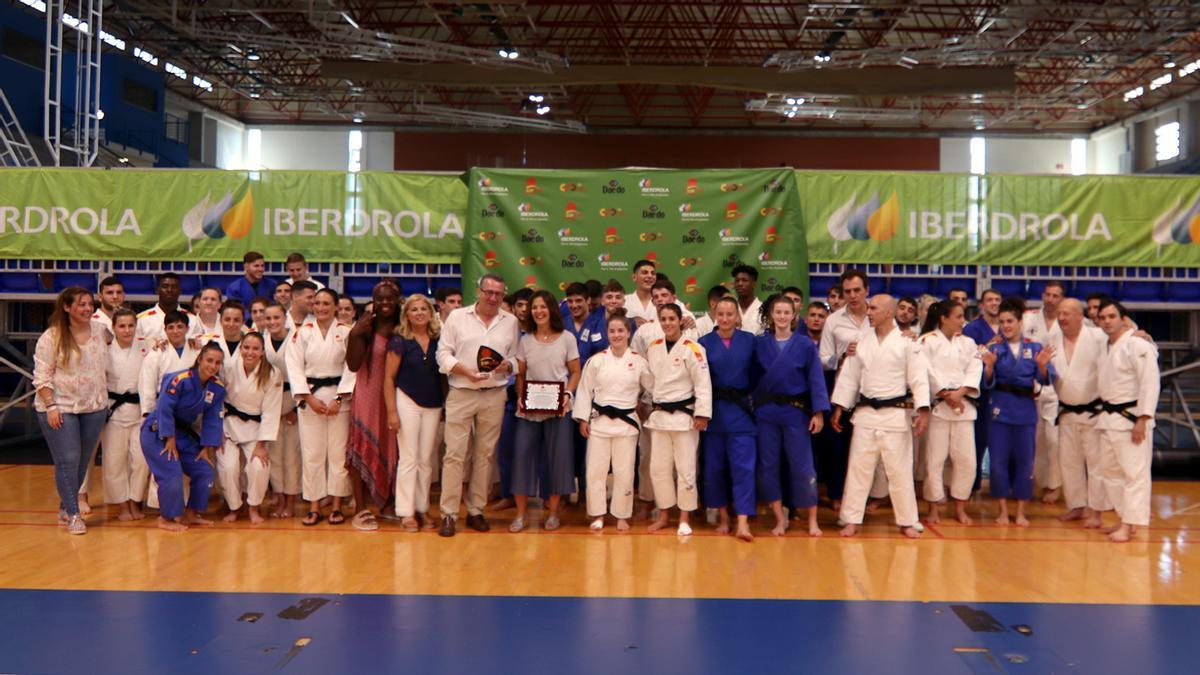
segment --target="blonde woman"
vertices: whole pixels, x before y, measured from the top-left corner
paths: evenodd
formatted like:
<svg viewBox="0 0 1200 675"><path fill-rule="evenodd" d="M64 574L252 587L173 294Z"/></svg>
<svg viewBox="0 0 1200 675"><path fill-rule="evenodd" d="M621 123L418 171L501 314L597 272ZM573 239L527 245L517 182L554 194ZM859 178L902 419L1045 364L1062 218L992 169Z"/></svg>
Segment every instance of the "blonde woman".
<svg viewBox="0 0 1200 675"><path fill-rule="evenodd" d="M55 466L55 484L60 498L59 523L67 526L70 534L83 535L87 529L80 513L78 493L87 471L87 459L97 444L106 419L108 403L106 368L107 358L107 331L100 323L91 321L94 305L93 295L82 287L72 286L63 290L56 300L48 328L38 339L35 350L33 386L36 392L35 409L39 425L49 447Z"/></svg>
<svg viewBox="0 0 1200 675"><path fill-rule="evenodd" d="M423 295L413 294L405 300L400 312L399 322L389 343L382 382L388 429L397 435L398 457L395 491L395 510L405 532L415 532L422 527L432 528L436 524L428 515L437 433L444 403L445 377L438 372L436 354L441 325L432 301Z"/></svg>
<svg viewBox="0 0 1200 675"><path fill-rule="evenodd" d="M270 473L269 447L278 437L283 392L281 375L266 358L265 338L259 332L251 332L244 337L230 366L226 368L223 428L225 437L216 457L217 475L230 512L223 518L226 523L236 521L243 502L242 495L244 482L248 516L252 524L257 525L264 521L259 509L268 488Z"/></svg>

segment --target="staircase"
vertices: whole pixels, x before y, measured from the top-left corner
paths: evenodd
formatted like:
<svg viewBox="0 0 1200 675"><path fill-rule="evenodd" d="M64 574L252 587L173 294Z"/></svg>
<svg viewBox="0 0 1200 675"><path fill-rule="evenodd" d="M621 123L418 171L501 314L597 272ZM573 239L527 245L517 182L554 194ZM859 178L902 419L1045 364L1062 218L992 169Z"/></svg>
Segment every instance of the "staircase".
<svg viewBox="0 0 1200 675"><path fill-rule="evenodd" d="M0 89L0 166L15 167L32 167L41 166L41 162L14 113L3 91Z"/></svg>

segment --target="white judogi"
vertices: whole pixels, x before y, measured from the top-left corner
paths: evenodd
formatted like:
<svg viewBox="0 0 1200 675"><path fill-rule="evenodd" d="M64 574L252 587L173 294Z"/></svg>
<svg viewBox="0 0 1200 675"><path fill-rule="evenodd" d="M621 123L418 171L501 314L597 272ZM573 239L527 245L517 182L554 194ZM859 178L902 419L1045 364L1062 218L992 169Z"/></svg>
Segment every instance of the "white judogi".
<svg viewBox="0 0 1200 675"><path fill-rule="evenodd" d="M587 446L587 509L589 517L595 518L605 514L606 483L610 465L614 476L612 501L610 511L615 518L629 518L632 514L634 476L639 429L622 420L605 416L593 410L593 403L628 410L636 408L641 392L653 388L654 380L647 361L629 348L618 358L608 348L594 355L585 364L574 402L572 417L581 422L586 421L590 424ZM636 421L637 415L635 410L628 415Z"/></svg>
<svg viewBox="0 0 1200 675"><path fill-rule="evenodd" d="M141 410L139 404L123 404L113 410L101 434L101 444L103 448L103 475L106 503L117 504L130 500L140 502L145 501L149 478L149 471L140 443ZM145 340L135 337L128 348L121 347L115 340L109 345L106 369L107 387L112 394L139 393L139 378L144 359L151 353Z"/></svg>
<svg viewBox="0 0 1200 675"><path fill-rule="evenodd" d="M655 501L653 480L651 476L652 446L651 432L648 426L643 426L642 432L638 442L641 449L637 470L638 474L638 498L646 502L651 502ZM663 331L656 317L637 329L630 341L630 348L637 353L645 357L648 353L650 344L655 341L664 337ZM693 329L681 329L681 337L697 342L699 336L697 330Z"/></svg>
<svg viewBox="0 0 1200 675"><path fill-rule="evenodd" d="M837 370L840 361L851 343L860 341L865 333L872 332L865 314L861 319L857 319L847 311L847 307L843 307L829 315L823 330L819 347L819 354L824 370Z"/></svg>
<svg viewBox="0 0 1200 675"><path fill-rule="evenodd" d="M1052 490L1062 487L1063 482L1059 452L1059 444L1056 420L1057 416L1057 395L1052 387L1044 387L1037 399L1039 418L1037 429L1035 463L1035 482L1043 487ZM1061 329L1056 318L1048 327L1041 309L1026 310L1022 318L1022 335L1047 347L1055 339L1061 337Z"/></svg>
<svg viewBox="0 0 1200 675"><path fill-rule="evenodd" d="M265 358L280 374L283 390L281 400L279 429L275 441L271 442L269 447L270 459L270 485L275 492L287 495L295 495L301 493L301 463L299 429L296 423L289 424L284 417L296 410L296 402L291 393L285 358L285 354L291 335L290 330L277 350L269 334L264 334L265 346Z"/></svg>
<svg viewBox="0 0 1200 675"><path fill-rule="evenodd" d="M285 312L285 324L289 332L295 330L297 324L290 311ZM300 324L309 323L315 323L316 321L315 316L311 313L309 313Z"/></svg>
<svg viewBox="0 0 1200 675"><path fill-rule="evenodd" d="M654 319L638 328L630 342L630 348L640 355L645 355L649 353L649 346L655 341L664 338L664 332L658 321ZM681 328L681 338L695 342L699 339L697 328Z"/></svg>
<svg viewBox="0 0 1200 675"><path fill-rule="evenodd" d="M657 339L651 343L646 357L653 380L651 397L654 402L677 402L694 396L693 414L656 410L651 413L645 425L650 430L651 440L650 476L654 486L655 503L661 510L678 505L683 512L697 509L696 466L699 432L694 429L694 417L712 418L712 391L705 350L700 344L681 336L668 353L664 339Z"/></svg>
<svg viewBox="0 0 1200 675"><path fill-rule="evenodd" d="M966 400L961 413L957 412L946 402L935 398L938 392L966 387L970 398L979 398L978 386L983 370L978 349L973 340L959 333L950 338L938 329L921 337L920 348L928 369L931 402L936 401L932 409L927 436L926 478L924 484L924 498L932 503L944 500L944 470L947 456L951 463L950 494L956 500L969 500L976 469L974 434L974 422L977 417L977 406Z"/></svg>
<svg viewBox="0 0 1200 675"><path fill-rule="evenodd" d="M142 362L138 385L141 413L145 416L154 410L157 397L164 376L170 373L189 369L194 365L198 352L187 341L180 352L169 343L161 349L148 351Z"/></svg>
<svg viewBox="0 0 1200 675"><path fill-rule="evenodd" d="M304 323L291 334L285 357L288 377L293 397L298 399L310 393L327 405L339 395L353 394L356 377L345 365L346 342L351 326L334 320L323 336L316 322ZM350 480L345 464L350 418L350 404L342 403L337 416L318 415L306 406L300 410L298 422L301 443L303 500L316 501L328 496L345 497L350 495ZM307 378L340 378L338 385L311 389Z"/></svg>
<svg viewBox="0 0 1200 675"><path fill-rule="evenodd" d="M270 467L252 459L253 453L259 443L269 443L276 440L279 427L282 393L282 377L265 359L250 374L246 374L244 366L239 357L223 378L226 389L225 404L249 415L261 415L261 422L241 419L227 409L223 418L224 432L223 444L216 458L216 473L230 511L236 511L242 507L243 477L244 473L247 502L251 507L262 504L269 482ZM257 380L261 368L272 368L269 383L260 388ZM243 473L242 467L243 459L246 464Z"/></svg>
<svg viewBox="0 0 1200 675"><path fill-rule="evenodd" d="M201 345L206 344L211 341L223 341L223 331L218 314L213 324L205 324L202 318L195 314L197 330L196 335ZM191 335L191 331L189 331L189 338ZM227 352L226 357L230 355Z"/></svg>
<svg viewBox="0 0 1200 675"><path fill-rule="evenodd" d="M715 321L707 312L700 317L696 319L696 324L695 329L697 337L701 337L713 331L716 327Z"/></svg>
<svg viewBox="0 0 1200 675"><path fill-rule="evenodd" d="M163 323L166 312L158 304L138 314L135 336L147 339L153 347L154 342L166 340ZM188 317L188 325L187 336L191 337L199 335L201 331L200 323L196 315L183 308L181 305L176 308Z"/></svg>
<svg viewBox="0 0 1200 675"><path fill-rule="evenodd" d="M761 315L762 301L755 297L751 305L743 310L740 301L738 303L738 310L741 321L740 328L755 335L761 335L763 332L763 327L761 321Z"/></svg>
<svg viewBox="0 0 1200 675"><path fill-rule="evenodd" d="M1059 458L1065 502L1068 509L1088 507L1101 512L1112 508L1104 488L1097 415L1065 412L1058 418ZM1076 340L1073 353L1069 358L1065 348L1065 337L1060 331L1050 337L1050 344L1056 350L1051 362L1057 375L1054 386L1060 404L1073 405L1085 405L1099 397L1099 364L1107 350L1107 336L1099 328L1084 326Z"/></svg>
<svg viewBox="0 0 1200 675"><path fill-rule="evenodd" d="M904 336L894 326L881 343L873 329L859 339L855 355L846 359L830 400L844 409L855 408L848 470L840 517L845 523L861 524L876 465L882 459L897 524L908 528L917 524L918 516L913 480L911 410L894 407L875 409L865 405L855 407L860 395L874 399L888 399L904 396L910 391L915 408L928 407L930 402L928 366L918 344Z"/></svg>
<svg viewBox="0 0 1200 675"><path fill-rule="evenodd" d="M98 308L93 314L91 318L91 321L99 324L104 327L110 336L115 335L113 329L113 325L111 317Z"/></svg>
<svg viewBox="0 0 1200 675"><path fill-rule="evenodd" d="M1126 330L1114 343L1110 343L1099 365L1099 393L1104 402L1112 404L1136 401L1136 406L1127 411L1136 417L1149 416L1146 435L1141 443L1134 444L1130 434L1135 424L1119 413L1101 413L1097 423L1105 466L1104 481L1107 495L1124 523L1136 526L1148 526L1150 517L1152 438L1160 384L1157 348L1149 341L1132 337L1132 330Z"/></svg>
<svg viewBox="0 0 1200 675"><path fill-rule="evenodd" d="M647 301L644 305L638 297L636 292L625 295L624 308L629 319L642 319L648 322L656 321L657 317L657 309L647 295Z"/></svg>

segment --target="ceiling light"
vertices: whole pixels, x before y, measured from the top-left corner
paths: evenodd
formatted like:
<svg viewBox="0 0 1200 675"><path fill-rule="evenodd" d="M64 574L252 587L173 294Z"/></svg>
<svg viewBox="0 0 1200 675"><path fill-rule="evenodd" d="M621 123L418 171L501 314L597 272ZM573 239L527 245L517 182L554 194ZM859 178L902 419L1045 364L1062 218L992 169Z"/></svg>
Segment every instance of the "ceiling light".
<svg viewBox="0 0 1200 675"><path fill-rule="evenodd" d="M787 97L785 102L789 105L795 105L797 100L797 99L793 97Z"/></svg>
<svg viewBox="0 0 1200 675"><path fill-rule="evenodd" d="M262 58L256 51L250 50L246 55L246 59L250 61L258 61Z"/></svg>
<svg viewBox="0 0 1200 675"><path fill-rule="evenodd" d="M548 113L551 109L549 105L539 106L535 112L539 115L544 115Z"/></svg>
<svg viewBox="0 0 1200 675"><path fill-rule="evenodd" d="M498 55L502 58L513 60L519 58L520 54L514 47L503 47L498 50Z"/></svg>
<svg viewBox="0 0 1200 675"><path fill-rule="evenodd" d="M528 94L528 101L536 103L540 103L544 101L544 95L538 94Z"/></svg>
<svg viewBox="0 0 1200 675"><path fill-rule="evenodd" d="M1167 61L1164 65L1165 68L1174 68L1177 64L1173 61Z"/></svg>

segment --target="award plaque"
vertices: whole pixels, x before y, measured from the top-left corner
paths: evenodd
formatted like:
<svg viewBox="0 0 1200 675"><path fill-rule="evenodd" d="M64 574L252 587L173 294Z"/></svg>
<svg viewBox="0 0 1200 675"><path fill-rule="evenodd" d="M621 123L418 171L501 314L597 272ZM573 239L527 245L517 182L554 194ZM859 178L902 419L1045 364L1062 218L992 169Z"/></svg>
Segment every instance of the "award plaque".
<svg viewBox="0 0 1200 675"><path fill-rule="evenodd" d="M480 345L477 355L477 367L480 373L490 373L497 369L504 360L503 355L499 352L487 346Z"/></svg>
<svg viewBox="0 0 1200 675"><path fill-rule="evenodd" d="M524 411L530 413L542 413L559 414L565 386L561 381L526 381L521 396Z"/></svg>

